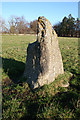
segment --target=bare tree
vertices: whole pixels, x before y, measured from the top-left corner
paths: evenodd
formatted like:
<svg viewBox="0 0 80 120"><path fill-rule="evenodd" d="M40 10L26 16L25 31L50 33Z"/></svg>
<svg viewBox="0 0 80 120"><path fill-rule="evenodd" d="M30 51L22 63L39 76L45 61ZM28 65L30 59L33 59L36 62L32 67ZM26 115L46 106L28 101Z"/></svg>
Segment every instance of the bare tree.
<svg viewBox="0 0 80 120"><path fill-rule="evenodd" d="M29 24L25 19L23 16L21 17L15 17L15 22L16 32L20 34L24 34L28 33L28 30L29 26L28 28Z"/></svg>
<svg viewBox="0 0 80 120"><path fill-rule="evenodd" d="M15 28L15 16L11 16L8 22L9 24L9 33L10 33L14 34L16 29Z"/></svg>
<svg viewBox="0 0 80 120"><path fill-rule="evenodd" d="M9 29L10 33L15 34L13 33L18 34L24 34L28 33L28 30L29 26L28 28L29 24L25 19L22 15L22 17L18 17L12 16L9 21L10 31Z"/></svg>
<svg viewBox="0 0 80 120"><path fill-rule="evenodd" d="M0 33L8 33L8 28L5 22L5 19L4 21L0 15Z"/></svg>

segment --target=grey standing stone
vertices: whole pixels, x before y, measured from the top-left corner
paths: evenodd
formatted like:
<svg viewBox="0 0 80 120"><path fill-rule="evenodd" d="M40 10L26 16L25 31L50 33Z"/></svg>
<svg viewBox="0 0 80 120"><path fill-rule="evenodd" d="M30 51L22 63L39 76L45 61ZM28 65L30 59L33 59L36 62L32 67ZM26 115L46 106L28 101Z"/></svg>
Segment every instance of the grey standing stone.
<svg viewBox="0 0 80 120"><path fill-rule="evenodd" d="M27 83L30 84L31 88L35 89L36 88L40 86L43 86L45 84L49 84L54 81L56 77L60 74L63 74L64 72L63 68L63 64L61 55L58 43L57 36L56 32L52 29L52 25L51 24L44 16L38 18L37 31L37 38L36 42L33 43L28 45L27 52L26 66L25 67L24 75L27 79Z"/></svg>

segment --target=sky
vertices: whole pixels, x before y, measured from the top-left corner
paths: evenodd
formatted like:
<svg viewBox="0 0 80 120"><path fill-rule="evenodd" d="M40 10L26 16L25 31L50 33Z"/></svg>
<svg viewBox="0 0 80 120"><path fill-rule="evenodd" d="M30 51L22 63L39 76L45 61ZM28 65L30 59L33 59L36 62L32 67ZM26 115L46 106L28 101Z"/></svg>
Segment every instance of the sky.
<svg viewBox="0 0 80 120"><path fill-rule="evenodd" d="M62 21L62 19L66 16L67 18L70 13L74 18L77 18L78 16L78 2L2 2L2 18L6 21L8 21L11 16L17 16L19 17L24 16L24 17L28 22L32 21L36 19L38 19L39 16L43 16L47 18L51 23L53 25L54 25Z"/></svg>

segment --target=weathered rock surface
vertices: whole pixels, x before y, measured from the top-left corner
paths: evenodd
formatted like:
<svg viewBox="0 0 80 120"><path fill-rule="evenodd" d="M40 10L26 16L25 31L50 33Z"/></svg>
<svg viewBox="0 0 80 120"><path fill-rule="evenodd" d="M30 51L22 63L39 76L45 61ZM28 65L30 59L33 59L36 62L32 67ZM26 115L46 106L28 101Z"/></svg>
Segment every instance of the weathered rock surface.
<svg viewBox="0 0 80 120"><path fill-rule="evenodd" d="M31 44L30 43L27 49L27 55L26 64L25 68L24 75L27 79L28 84L30 84L31 88L34 88L32 89L39 87L39 86L43 86L45 84L49 84L54 81L56 77L60 74L63 74L64 73L62 59L58 43L57 36L56 32L53 29L52 31L52 26L50 22L44 17L43 16L38 18L37 33L37 41Z"/></svg>

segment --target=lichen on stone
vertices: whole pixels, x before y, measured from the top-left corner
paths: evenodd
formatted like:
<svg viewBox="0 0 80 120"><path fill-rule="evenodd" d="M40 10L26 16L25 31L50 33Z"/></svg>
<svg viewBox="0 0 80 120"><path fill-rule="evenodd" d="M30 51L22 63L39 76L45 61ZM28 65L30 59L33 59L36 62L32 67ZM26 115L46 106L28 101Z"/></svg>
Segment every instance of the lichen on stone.
<svg viewBox="0 0 80 120"><path fill-rule="evenodd" d="M26 65L25 67L24 76L27 77L27 82L32 86L30 87L34 89L36 88L44 85L45 84L49 84L54 81L56 77L60 74L63 74L64 72L62 59L58 43L57 36L56 32L52 29L52 26L50 22L43 16L42 16L38 18L37 29L37 38L36 42L33 43L28 45L27 52Z"/></svg>

